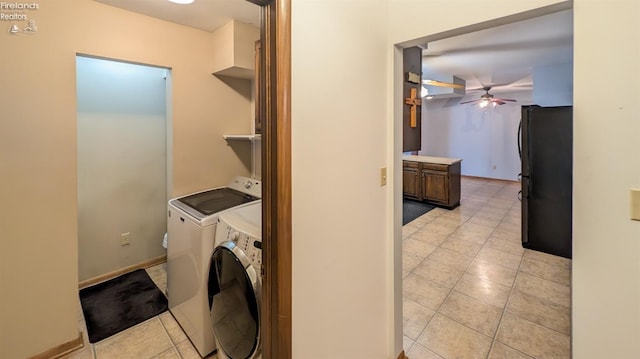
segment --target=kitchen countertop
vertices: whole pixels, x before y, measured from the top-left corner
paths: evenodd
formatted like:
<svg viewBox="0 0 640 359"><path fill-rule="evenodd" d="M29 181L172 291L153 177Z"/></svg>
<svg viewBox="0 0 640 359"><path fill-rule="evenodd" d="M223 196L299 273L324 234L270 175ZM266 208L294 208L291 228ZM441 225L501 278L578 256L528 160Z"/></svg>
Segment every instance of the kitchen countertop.
<svg viewBox="0 0 640 359"><path fill-rule="evenodd" d="M420 162L438 164L451 165L462 161L462 159L452 158L438 157L426 156L404 155L402 160L409 161Z"/></svg>

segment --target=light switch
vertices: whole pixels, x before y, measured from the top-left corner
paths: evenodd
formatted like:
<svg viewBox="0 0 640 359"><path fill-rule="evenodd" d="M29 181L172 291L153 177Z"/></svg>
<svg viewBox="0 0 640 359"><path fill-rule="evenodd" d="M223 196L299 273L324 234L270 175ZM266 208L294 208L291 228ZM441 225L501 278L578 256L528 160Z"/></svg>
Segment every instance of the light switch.
<svg viewBox="0 0 640 359"><path fill-rule="evenodd" d="M387 168L385 167L386 168L381 168L380 173L380 186L385 186L387 183Z"/></svg>
<svg viewBox="0 0 640 359"><path fill-rule="evenodd" d="M633 189L633 187L630 191L630 216L632 220L636 220L640 221L640 189Z"/></svg>

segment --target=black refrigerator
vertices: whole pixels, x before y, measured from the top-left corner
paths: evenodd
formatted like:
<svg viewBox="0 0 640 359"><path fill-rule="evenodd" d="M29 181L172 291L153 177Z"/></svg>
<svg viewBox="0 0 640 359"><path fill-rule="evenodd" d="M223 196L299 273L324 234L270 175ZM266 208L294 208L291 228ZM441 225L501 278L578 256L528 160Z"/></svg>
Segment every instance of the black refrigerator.
<svg viewBox="0 0 640 359"><path fill-rule="evenodd" d="M556 107L523 106L520 128L519 145L521 159L522 239L523 247L568 258L572 257L572 177L573 139L572 106Z"/></svg>

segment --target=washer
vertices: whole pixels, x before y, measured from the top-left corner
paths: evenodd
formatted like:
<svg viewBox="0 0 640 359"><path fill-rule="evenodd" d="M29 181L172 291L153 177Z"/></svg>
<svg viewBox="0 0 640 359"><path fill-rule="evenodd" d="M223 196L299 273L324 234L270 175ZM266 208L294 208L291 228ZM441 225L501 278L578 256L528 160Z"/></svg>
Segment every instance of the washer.
<svg viewBox="0 0 640 359"><path fill-rule="evenodd" d="M210 318L210 306L208 294L208 277L210 260L213 253L218 216L232 208L240 208L258 200L261 196L261 181L240 176L235 178L226 186L195 193L170 200L168 204L167 290L169 309L202 357L206 356L216 349L215 339Z"/></svg>
<svg viewBox="0 0 640 359"><path fill-rule="evenodd" d="M216 245L211 260L209 278L209 295L211 308L210 315L218 349L218 359L261 359L260 327L261 323L260 307L262 288L262 276L261 203L256 203L219 215L216 233Z"/></svg>

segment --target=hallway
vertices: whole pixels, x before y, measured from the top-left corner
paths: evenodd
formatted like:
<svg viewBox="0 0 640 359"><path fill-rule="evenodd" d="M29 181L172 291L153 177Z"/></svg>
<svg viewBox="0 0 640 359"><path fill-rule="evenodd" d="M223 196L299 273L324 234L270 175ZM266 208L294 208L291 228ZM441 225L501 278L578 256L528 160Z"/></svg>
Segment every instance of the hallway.
<svg viewBox="0 0 640 359"><path fill-rule="evenodd" d="M462 177L461 206L451 211L437 208L403 226L403 305L404 349L410 359L458 358L571 358L571 260L522 248L520 241L520 203L517 198L520 183L468 177Z"/></svg>

